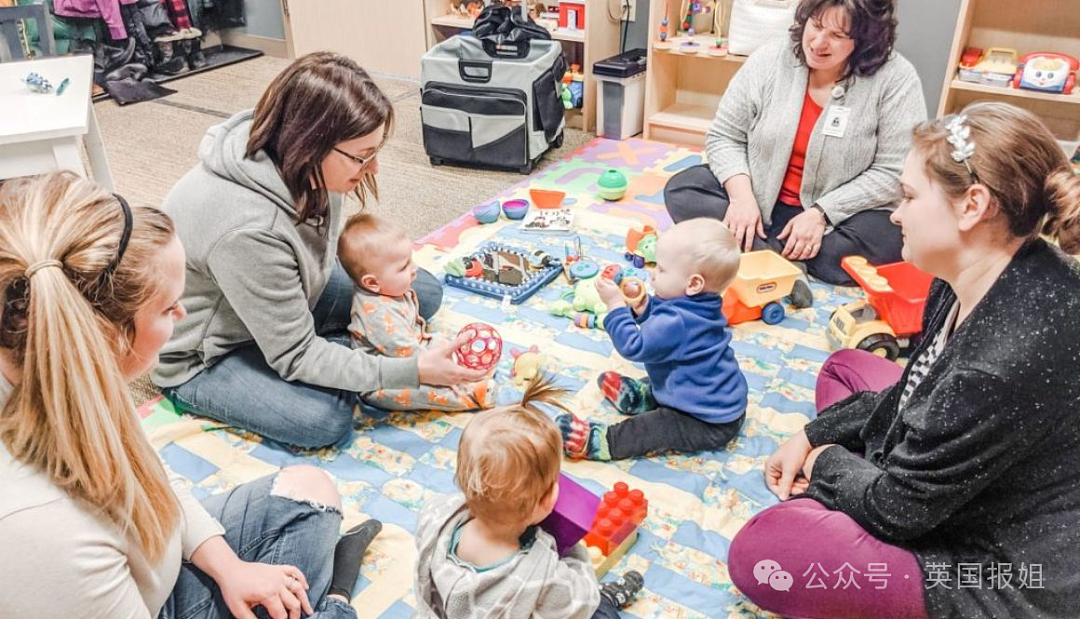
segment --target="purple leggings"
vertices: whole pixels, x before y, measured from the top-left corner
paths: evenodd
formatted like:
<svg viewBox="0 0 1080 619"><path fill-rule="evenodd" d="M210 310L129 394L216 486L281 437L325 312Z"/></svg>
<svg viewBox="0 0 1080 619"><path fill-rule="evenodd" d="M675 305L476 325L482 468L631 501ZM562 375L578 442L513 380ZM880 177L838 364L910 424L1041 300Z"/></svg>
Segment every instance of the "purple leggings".
<svg viewBox="0 0 1080 619"><path fill-rule="evenodd" d="M843 512L830 510L811 498L795 498L769 508L750 519L733 540L728 555L729 574L736 587L759 607L789 618L813 619L925 619L924 575L913 553L879 541ZM899 380L902 371L896 364L862 351L844 350L832 355L823 366L817 382L816 398L819 411L857 391L884 389Z"/></svg>

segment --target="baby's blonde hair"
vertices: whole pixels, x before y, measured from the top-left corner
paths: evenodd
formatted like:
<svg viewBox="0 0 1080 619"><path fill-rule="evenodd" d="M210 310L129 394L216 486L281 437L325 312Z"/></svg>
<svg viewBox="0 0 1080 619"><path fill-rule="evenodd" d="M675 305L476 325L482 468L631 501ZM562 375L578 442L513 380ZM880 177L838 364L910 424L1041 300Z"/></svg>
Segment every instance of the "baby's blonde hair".
<svg viewBox="0 0 1080 619"><path fill-rule="evenodd" d="M464 430L458 447L456 481L464 493L470 513L480 519L505 525L526 523L535 509L554 488L560 471L562 438L555 424L535 403L541 402L566 410L561 400L566 394L565 390L555 387L548 376L542 376L531 382L525 393L521 404L501 407L478 413Z"/></svg>
<svg viewBox="0 0 1080 619"><path fill-rule="evenodd" d="M704 291L718 293L727 288L736 276L740 263L740 252L733 234L719 219L701 217L682 221L663 234L669 235L676 234L690 260L691 269L701 274L705 281Z"/></svg>
<svg viewBox="0 0 1080 619"><path fill-rule="evenodd" d="M370 273L379 262L379 258L391 242L408 240L408 236L399 228L387 220L362 212L351 217L345 225L338 242L338 256L345 270L354 282L359 282L362 277Z"/></svg>

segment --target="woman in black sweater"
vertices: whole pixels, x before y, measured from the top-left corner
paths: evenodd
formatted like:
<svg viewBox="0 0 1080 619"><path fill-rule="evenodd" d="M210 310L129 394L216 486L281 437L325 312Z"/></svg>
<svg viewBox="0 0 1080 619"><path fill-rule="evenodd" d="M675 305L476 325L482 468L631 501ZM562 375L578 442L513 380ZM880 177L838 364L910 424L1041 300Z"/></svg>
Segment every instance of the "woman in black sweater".
<svg viewBox="0 0 1080 619"><path fill-rule="evenodd" d="M858 391L828 408L767 460L766 483L782 499L799 496L759 513L732 541L728 565L735 585L757 605L790 617L1076 617L1080 606L1080 263L1040 238L1040 233L1057 238L1066 252L1080 252L1080 183L1048 129L1031 114L1004 103L970 105L962 113L918 126L902 178L905 200L892 218L904 229L904 258L936 276L925 311L923 339L896 384L879 392ZM840 377L852 385L873 384L882 362L867 354L855 375ZM829 361L820 380L837 380Z"/></svg>

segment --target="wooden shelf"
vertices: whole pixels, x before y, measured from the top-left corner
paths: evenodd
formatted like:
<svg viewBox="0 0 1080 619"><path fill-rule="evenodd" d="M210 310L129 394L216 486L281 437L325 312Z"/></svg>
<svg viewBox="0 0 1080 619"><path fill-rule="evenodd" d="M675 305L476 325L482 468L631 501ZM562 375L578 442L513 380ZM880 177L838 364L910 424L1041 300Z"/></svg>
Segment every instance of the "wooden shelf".
<svg viewBox="0 0 1080 619"><path fill-rule="evenodd" d="M649 125L670 128L685 132L698 133L704 136L711 125L716 114L716 108L703 105L677 103L653 114L646 120Z"/></svg>
<svg viewBox="0 0 1080 619"><path fill-rule="evenodd" d="M466 30L473 28L474 22L472 19L455 15L443 15L432 18L430 23L434 26ZM585 33L581 30L563 30L559 29L551 33L554 40L565 41L579 43L584 43L585 39Z"/></svg>
<svg viewBox="0 0 1080 619"><path fill-rule="evenodd" d="M969 91L1007 97L1012 97L1068 104L1080 104L1080 92L1074 88L1074 92L1067 95L1020 89L1015 89L1011 87L998 87L961 81L955 78L951 83L951 88L958 90Z"/></svg>
<svg viewBox="0 0 1080 619"><path fill-rule="evenodd" d="M467 29L471 29L474 24L474 20L464 17L449 14L431 18L431 25L454 28Z"/></svg>
<svg viewBox="0 0 1080 619"><path fill-rule="evenodd" d="M697 43L697 47L687 48L682 45L688 37L680 36L663 43L654 40L651 45L653 53L706 58L735 63L744 63L748 57L740 55L728 54L720 56L709 53L709 49L716 41L715 35L711 34L693 36L693 41Z"/></svg>

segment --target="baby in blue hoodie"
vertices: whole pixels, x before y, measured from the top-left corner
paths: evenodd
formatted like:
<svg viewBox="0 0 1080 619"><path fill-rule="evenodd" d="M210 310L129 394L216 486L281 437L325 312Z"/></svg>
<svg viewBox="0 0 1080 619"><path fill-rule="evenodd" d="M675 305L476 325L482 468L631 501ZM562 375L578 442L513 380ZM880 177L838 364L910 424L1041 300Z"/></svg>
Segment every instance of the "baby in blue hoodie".
<svg viewBox="0 0 1080 619"><path fill-rule="evenodd" d="M634 307L628 307L619 288L610 280L598 276L596 288L609 309L604 325L617 351L628 360L644 364L648 378L637 380L608 371L598 376L598 383L607 400L629 418L615 425L584 420L567 413L555 418L563 437L564 451L569 457L611 461L660 452L696 452L723 449L738 433L745 418L748 387L730 346L731 333L722 311L721 294L739 271L740 254L733 235L718 219L696 218L679 223L660 236L656 248L656 267L652 277L655 297L646 297Z"/></svg>

